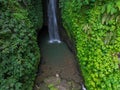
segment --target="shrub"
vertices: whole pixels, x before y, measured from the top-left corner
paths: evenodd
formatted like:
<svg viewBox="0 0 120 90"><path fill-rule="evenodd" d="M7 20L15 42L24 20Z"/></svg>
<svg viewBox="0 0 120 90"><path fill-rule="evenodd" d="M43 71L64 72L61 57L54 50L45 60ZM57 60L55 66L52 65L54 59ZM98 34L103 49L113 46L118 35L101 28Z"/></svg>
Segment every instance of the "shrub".
<svg viewBox="0 0 120 90"><path fill-rule="evenodd" d="M39 49L37 45L36 34L35 27L36 27L29 17L28 8L29 10L29 5L26 7L22 7L25 5L22 3L23 2L19 0L19 2L16 0L0 0L0 41L0 90L32 90L33 84L35 77L36 70L40 57L39 53ZM40 27L42 25L42 21L41 20L41 24L39 20ZM27 0L26 3L28 3ZM36 24L37 22L37 21L35 22ZM41 17L40 15L39 17ZM31 5L32 7L32 4Z"/></svg>
<svg viewBox="0 0 120 90"><path fill-rule="evenodd" d="M119 15L120 7L120 2L119 0L115 1L111 0L108 1L104 0L75 0L69 1L71 0L65 0L67 1L60 0L60 4L62 15L63 22L63 26L71 33L71 35L75 41L76 45L77 52L77 56L79 59L79 63L81 67L82 73L84 77L85 83L87 90L119 90L120 88L120 72L118 64L118 56L117 56L120 51L120 21L119 23L120 17L120 13Z"/></svg>

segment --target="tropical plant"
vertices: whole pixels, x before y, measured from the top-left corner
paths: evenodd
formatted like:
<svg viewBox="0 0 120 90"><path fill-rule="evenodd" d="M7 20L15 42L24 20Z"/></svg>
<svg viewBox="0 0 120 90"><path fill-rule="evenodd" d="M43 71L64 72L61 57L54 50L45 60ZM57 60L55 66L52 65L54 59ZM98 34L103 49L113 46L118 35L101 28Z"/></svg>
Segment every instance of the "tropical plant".
<svg viewBox="0 0 120 90"><path fill-rule="evenodd" d="M80 68L81 68L87 90L119 90L120 88L120 70L118 64L119 64L118 59L118 54L120 51L120 21L119 23L120 17L120 0L115 0L117 1L111 0L75 0L69 1L71 0L65 0L67 1L60 0L60 6L62 15L63 25L68 32L70 33L76 44L77 56L79 60Z"/></svg>

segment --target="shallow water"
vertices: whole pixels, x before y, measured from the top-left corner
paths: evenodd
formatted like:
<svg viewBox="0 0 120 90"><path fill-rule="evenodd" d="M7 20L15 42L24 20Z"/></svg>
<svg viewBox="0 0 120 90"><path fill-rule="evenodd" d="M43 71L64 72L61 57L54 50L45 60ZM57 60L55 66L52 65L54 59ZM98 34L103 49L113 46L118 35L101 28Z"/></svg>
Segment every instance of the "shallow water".
<svg viewBox="0 0 120 90"><path fill-rule="evenodd" d="M35 85L42 87L40 85L42 84L42 86L45 84L45 81L47 77L48 79L52 77L54 77L55 79L56 76L60 78L61 82L63 81L67 82L63 85L65 85L70 87L69 88L73 87L72 88L74 87L67 85L68 83L68 82L72 82L76 84L76 87L73 88L78 88L74 90L81 90L80 87L82 88L81 83L83 82L80 74L77 69L75 58L73 54L69 49L65 43L63 42L59 43L55 42L53 43L49 43L49 38L47 33L42 33L41 37L39 38L39 42L41 43L39 43L41 54L41 58L42 56L41 60L42 62L40 66L39 67L38 74L36 78ZM70 89L64 89L67 90L72 90ZM40 90L38 89L33 89L36 90ZM61 90L63 89L58 89ZM62 86L63 84L61 84ZM65 86L64 88L66 88ZM43 83L44 81L44 84Z"/></svg>
<svg viewBox="0 0 120 90"><path fill-rule="evenodd" d="M55 42L53 43L49 43L49 41L48 36L46 37L42 40L41 44L40 48L41 46L41 50L43 57L43 58L46 62L46 64L54 65L58 65L63 64L65 63L66 59L71 58L72 55L73 57L73 55L70 51L67 46L64 42L59 43Z"/></svg>

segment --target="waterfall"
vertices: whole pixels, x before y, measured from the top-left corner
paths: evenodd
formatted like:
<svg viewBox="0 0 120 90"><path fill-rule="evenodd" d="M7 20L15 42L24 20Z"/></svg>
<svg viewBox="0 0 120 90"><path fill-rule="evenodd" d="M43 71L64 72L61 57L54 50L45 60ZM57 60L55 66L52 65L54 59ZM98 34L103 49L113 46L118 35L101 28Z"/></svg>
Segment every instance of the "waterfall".
<svg viewBox="0 0 120 90"><path fill-rule="evenodd" d="M82 90L86 90L85 86L82 84Z"/></svg>
<svg viewBox="0 0 120 90"><path fill-rule="evenodd" d="M49 0L48 5L48 26L49 38L50 38L49 42L51 43L56 42L60 43L61 42L60 39L58 31L58 26L57 21L56 12L57 4L56 6L57 2L56 1L58 0Z"/></svg>

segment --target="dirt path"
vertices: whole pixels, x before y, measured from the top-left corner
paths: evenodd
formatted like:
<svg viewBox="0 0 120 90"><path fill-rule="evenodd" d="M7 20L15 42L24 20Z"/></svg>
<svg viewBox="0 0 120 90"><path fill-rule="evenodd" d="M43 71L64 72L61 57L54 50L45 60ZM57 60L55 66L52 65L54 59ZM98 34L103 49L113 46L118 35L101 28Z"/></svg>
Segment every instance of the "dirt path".
<svg viewBox="0 0 120 90"><path fill-rule="evenodd" d="M37 77L35 82L35 86L34 90L81 90L81 85L82 79L81 79L75 63L75 59L72 53L68 48L64 42L63 44L63 42L59 44L57 43L52 44L48 43L48 38L46 35L45 38L41 40L40 41L40 45L42 57L42 62L40 66L39 65L39 69Z"/></svg>

